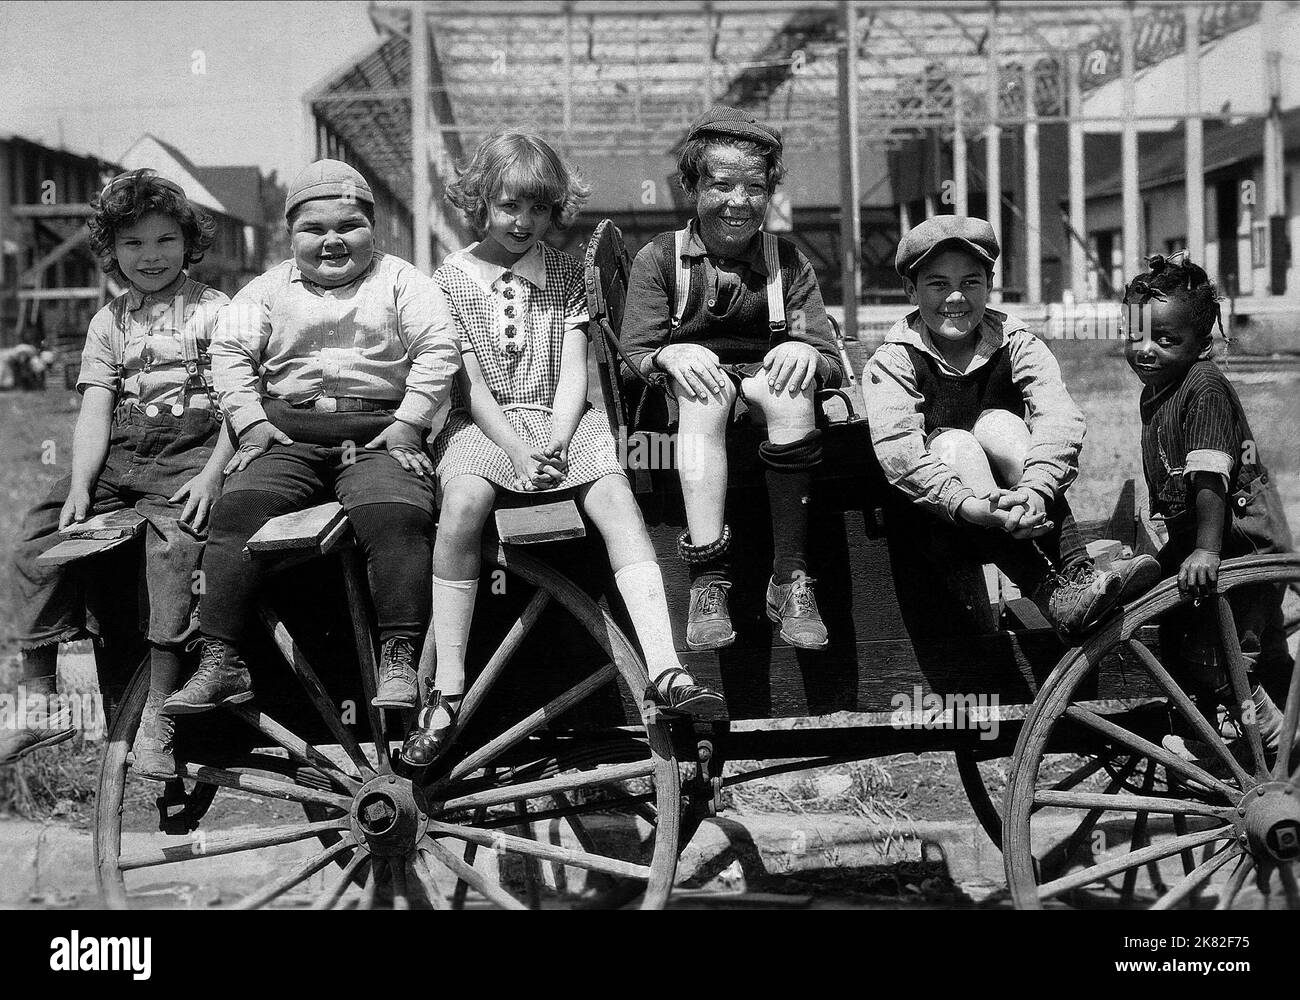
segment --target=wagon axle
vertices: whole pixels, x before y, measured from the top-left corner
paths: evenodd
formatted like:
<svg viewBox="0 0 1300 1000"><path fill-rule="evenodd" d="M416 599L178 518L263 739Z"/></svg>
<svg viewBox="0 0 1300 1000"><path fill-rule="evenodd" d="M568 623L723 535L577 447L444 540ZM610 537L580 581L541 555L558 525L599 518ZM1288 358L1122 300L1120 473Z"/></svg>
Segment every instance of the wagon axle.
<svg viewBox="0 0 1300 1000"><path fill-rule="evenodd" d="M362 786L354 797L351 809L351 821L353 833L359 843L364 843L371 853L382 856L404 856L414 852L416 844L425 833L428 817L428 810L421 792L407 779L389 774L377 776Z"/></svg>
<svg viewBox="0 0 1300 1000"><path fill-rule="evenodd" d="M1285 864L1300 860L1300 792L1292 782L1272 781L1255 787L1243 797L1238 807L1238 826L1241 831L1240 836L1255 857L1269 859L1276 863Z"/></svg>

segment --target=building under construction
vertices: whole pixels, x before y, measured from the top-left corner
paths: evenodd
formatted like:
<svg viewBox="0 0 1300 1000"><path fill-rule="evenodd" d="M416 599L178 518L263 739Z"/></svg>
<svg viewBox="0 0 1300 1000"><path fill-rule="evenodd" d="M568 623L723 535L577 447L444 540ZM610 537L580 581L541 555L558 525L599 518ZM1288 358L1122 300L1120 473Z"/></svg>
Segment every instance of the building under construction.
<svg viewBox="0 0 1300 1000"><path fill-rule="evenodd" d="M1294 3L1038 2L716 2L513 2L427 0L372 5L376 46L304 95L312 149L352 161L377 182L382 238L427 271L447 252L472 238L441 199L444 184L484 135L501 125L532 126L564 148L596 190L571 239L581 240L599 216L615 217L634 249L653 234L679 225L687 212L674 182L675 152L691 119L714 102L745 107L783 130L789 171L768 228L788 229L818 267L828 302L842 302L850 334L862 303L898 301L891 256L902 233L922 218L945 211L986 216L999 232L1006 253L995 280L1004 300L1031 303L1108 299L1117 274L1136 271L1144 253L1186 245L1231 292L1271 301L1295 292L1293 164L1300 157L1291 110L1300 107L1300 73L1280 58L1288 39L1300 42L1300 12Z"/></svg>

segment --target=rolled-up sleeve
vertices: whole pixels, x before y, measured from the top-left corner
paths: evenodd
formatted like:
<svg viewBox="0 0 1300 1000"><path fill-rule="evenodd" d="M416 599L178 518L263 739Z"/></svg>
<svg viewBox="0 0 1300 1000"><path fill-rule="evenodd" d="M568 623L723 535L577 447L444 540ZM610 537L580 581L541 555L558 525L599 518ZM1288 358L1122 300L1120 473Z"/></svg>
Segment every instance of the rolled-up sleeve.
<svg viewBox="0 0 1300 1000"><path fill-rule="evenodd" d="M874 353L867 366L864 396L873 447L886 479L915 502L948 521L956 521L958 509L963 501L975 495L955 471L925 447L924 398L918 388L911 360L902 344L884 344Z"/></svg>
<svg viewBox="0 0 1300 1000"><path fill-rule="evenodd" d="M1031 435L1020 486L1036 490L1048 504L1056 499L1077 477L1079 457L1086 430L1085 416L1070 396L1062 380L1058 363L1048 348L1028 330L1011 334L1013 381L1023 394L1026 406L1026 422Z"/></svg>
<svg viewBox="0 0 1300 1000"><path fill-rule="evenodd" d="M236 435L266 418L262 403L261 362L269 341L271 330L268 282L264 276L253 280L235 296L218 317L215 335L210 349L213 379L222 407Z"/></svg>
<svg viewBox="0 0 1300 1000"><path fill-rule="evenodd" d="M121 365L123 360L114 350L114 320L110 308L106 306L95 313L88 327L76 388L79 393L84 393L87 387L96 386L105 388L117 395L122 389Z"/></svg>
<svg viewBox="0 0 1300 1000"><path fill-rule="evenodd" d="M460 341L446 297L437 282L412 267L402 269L395 285L396 304L401 333L411 365L406 381L404 397L395 414L397 419L424 429L430 428L435 414L449 399L453 382L461 366Z"/></svg>
<svg viewBox="0 0 1300 1000"><path fill-rule="evenodd" d="M797 256L801 266L786 294L787 323L791 338L811 344L827 361L830 367L822 386L828 388L840 387L844 379L843 364L831 328L812 264L801 253Z"/></svg>
<svg viewBox="0 0 1300 1000"><path fill-rule="evenodd" d="M650 358L655 351L669 343L672 308L666 278L661 267L654 244L650 243L643 247L635 257L630 273L624 314L619 333L620 345L637 366L641 374L649 374L648 367Z"/></svg>

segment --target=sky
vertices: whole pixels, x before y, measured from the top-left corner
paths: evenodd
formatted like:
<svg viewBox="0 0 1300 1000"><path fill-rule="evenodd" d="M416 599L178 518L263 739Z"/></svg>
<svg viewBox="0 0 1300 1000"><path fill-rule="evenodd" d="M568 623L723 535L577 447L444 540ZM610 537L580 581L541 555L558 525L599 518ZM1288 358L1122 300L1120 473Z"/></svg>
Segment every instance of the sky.
<svg viewBox="0 0 1300 1000"><path fill-rule="evenodd" d="M52 146L116 160L146 131L174 145L198 165L254 165L292 177L309 158L302 94L378 42L364 0L276 0L272 2L11 2L0 0L0 133L13 133Z"/></svg>

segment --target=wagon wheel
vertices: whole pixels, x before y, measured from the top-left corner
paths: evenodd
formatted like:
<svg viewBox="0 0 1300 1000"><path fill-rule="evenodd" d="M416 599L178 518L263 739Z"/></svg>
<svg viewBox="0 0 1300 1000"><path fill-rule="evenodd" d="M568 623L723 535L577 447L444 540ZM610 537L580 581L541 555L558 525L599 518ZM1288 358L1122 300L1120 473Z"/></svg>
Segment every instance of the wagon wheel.
<svg viewBox="0 0 1300 1000"><path fill-rule="evenodd" d="M224 834L193 838L123 851L122 816L128 781L143 781L128 773L127 758L147 693L147 663L136 675L109 734L96 807L96 865L104 904L119 908L128 905L126 871L143 871L145 879L159 880L159 869L197 857L268 851L283 845L318 839L321 848L234 904L249 909L279 900L325 869L324 884L312 901L316 907L446 905L444 886L460 878L482 898L505 909L542 901L536 884L513 893L501 874L465 863L460 850L470 845L490 847L489 858L525 859L525 871L544 863L636 880L646 909L665 905L676 870L680 780L665 718L650 710L643 729L622 740L612 762L600 759L600 747L562 763L554 774L538 778L520 766L501 770L495 780L484 780L484 770L582 700L619 685L641 706L649 680L639 656L611 618L572 583L525 555L491 549L487 560L537 588L523 613L509 631L468 693L460 717L465 724L548 604L554 602L581 625L611 661L481 746L458 748L463 754L447 772L420 783L394 772L390 758L388 721L376 708L366 711L369 731L383 734L366 753L284 624L268 609L262 612L275 642L338 746L314 746L251 705L235 710L288 758L249 754L220 767L183 762L183 778L199 788L229 788L253 797L299 803L308 813L308 822L264 824L254 831ZM636 862L575 846L542 842L503 829L522 821L504 822L493 810L523 802L530 821L558 816L589 819L614 811L655 807L658 827ZM377 682L374 646L364 608L365 576L355 549L341 552L368 705ZM567 805L542 810L532 803L564 795Z"/></svg>
<svg viewBox="0 0 1300 1000"><path fill-rule="evenodd" d="M1044 684L1021 733L1008 786L1004 852L1009 888L1018 907L1038 908L1048 901L1066 899L1127 905L1229 907L1246 901L1242 894L1249 882L1265 905L1300 908L1295 869L1300 859L1300 773L1292 767L1294 736L1300 713L1300 659L1292 667L1285 699L1283 733L1276 761L1266 757L1252 714L1244 713L1245 760L1233 755L1185 688L1147 648L1132 638L1138 628L1156 623L1189 600L1181 598L1174 582L1168 580L1109 623L1084 646L1068 653ZM1184 760L1154 741L1079 705L1074 695L1108 652L1126 649L1169 700L1168 712L1217 755L1212 765ZM1221 566L1217 595L1202 610L1217 617L1215 625L1237 703L1248 699L1246 674L1226 593L1245 585L1281 585L1300 579L1300 556L1282 555L1229 560ZM1111 774L1105 789L1052 788L1042 773L1048 740L1066 730L1090 734L1110 748ZM1034 834L1049 834L1053 819L1081 813L1093 824L1098 849L1081 863L1037 872L1033 854ZM1140 893L1140 879L1150 888Z"/></svg>

